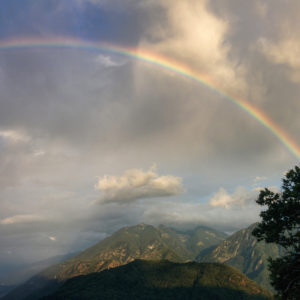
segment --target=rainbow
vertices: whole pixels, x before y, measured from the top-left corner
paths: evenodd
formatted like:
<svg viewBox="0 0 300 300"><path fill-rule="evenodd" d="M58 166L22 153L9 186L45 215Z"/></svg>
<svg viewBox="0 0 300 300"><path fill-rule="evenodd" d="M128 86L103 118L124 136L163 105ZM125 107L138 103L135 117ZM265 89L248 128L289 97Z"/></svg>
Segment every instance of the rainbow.
<svg viewBox="0 0 300 300"><path fill-rule="evenodd" d="M142 61L158 67L167 70L180 76L201 84L214 91L242 109L266 128L300 161L300 148L288 135L285 131L284 131L261 110L247 100L227 94L227 93L219 88L210 78L203 74L198 73L186 66L161 55L144 50L124 47L102 43L97 43L69 38L52 37L47 39L26 37L28 38L23 38L9 39L0 41L0 50L7 50L33 48L75 48L77 49L101 52L107 52L128 57Z"/></svg>

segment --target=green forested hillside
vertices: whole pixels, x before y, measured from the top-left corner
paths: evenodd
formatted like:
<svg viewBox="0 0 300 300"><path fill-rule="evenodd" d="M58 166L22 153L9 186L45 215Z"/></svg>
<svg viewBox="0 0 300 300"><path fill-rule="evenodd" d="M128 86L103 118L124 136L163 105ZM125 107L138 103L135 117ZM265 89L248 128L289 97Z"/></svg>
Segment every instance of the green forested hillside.
<svg viewBox="0 0 300 300"><path fill-rule="evenodd" d="M211 263L198 263L194 262L186 263L174 263L167 261L145 261L137 260L126 265L98 273L77 277L69 280L55 293L45 298L45 300L60 299L165 299L220 299L224 300L228 299L232 300L255 299L268 299L272 296L265 290L249 279L239 271L223 264Z"/></svg>
<svg viewBox="0 0 300 300"><path fill-rule="evenodd" d="M178 249L175 251L182 257L189 260L194 260L197 255L202 251L211 247L218 244L228 237L225 233L221 232L205 226L199 226L194 229L182 231L173 229L163 225L161 225L157 228L164 233L168 235L175 240L183 244L186 252L182 252Z"/></svg>
<svg viewBox="0 0 300 300"><path fill-rule="evenodd" d="M196 259L201 262L215 262L227 264L235 267L263 286L271 290L268 278L267 261L268 256L275 257L279 255L280 250L276 245L266 244L262 242L258 243L251 233L256 224L239 231L227 238L225 234L203 226L199 226L193 230L181 231L173 229L163 225L156 227L150 225L140 224L135 226L122 228L110 236L75 256L59 264L53 266L45 270L8 294L4 299L28 299L33 300L48 295L56 290L67 280L74 277L99 272L128 264L137 259L156 261L165 260L180 263L191 261Z"/></svg>

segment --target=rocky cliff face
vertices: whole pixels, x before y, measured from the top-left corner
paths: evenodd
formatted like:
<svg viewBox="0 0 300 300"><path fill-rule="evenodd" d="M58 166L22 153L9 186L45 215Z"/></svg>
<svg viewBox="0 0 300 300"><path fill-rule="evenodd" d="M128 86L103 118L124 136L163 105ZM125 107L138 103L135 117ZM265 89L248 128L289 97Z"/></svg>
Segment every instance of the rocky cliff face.
<svg viewBox="0 0 300 300"><path fill-rule="evenodd" d="M90 248L82 252L73 258L51 268L43 272L47 277L56 279L61 281L75 276L87 274L94 272L99 272L103 270L112 268L129 263L138 258L149 260L153 259L157 260L162 259L167 259L171 261L184 261L175 251L182 248L182 245L175 240L165 237L163 232L152 226L143 224L138 225L133 227L126 227L121 229L109 237ZM172 249L169 244L174 244Z"/></svg>
<svg viewBox="0 0 300 300"><path fill-rule="evenodd" d="M196 260L202 262L218 262L227 264L237 268L249 277L268 289L272 290L269 280L269 274L267 264L268 257L275 258L279 256L283 249L274 244L267 244L263 241L259 242L252 236L252 232L256 225L257 224L253 224L245 229L240 230L209 251L204 255L198 256Z"/></svg>

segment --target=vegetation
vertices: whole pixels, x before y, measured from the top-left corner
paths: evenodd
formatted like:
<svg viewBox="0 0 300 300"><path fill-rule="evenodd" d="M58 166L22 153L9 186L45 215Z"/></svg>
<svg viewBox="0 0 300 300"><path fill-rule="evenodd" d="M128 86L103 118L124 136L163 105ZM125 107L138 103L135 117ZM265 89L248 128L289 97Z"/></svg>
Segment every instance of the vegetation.
<svg viewBox="0 0 300 300"><path fill-rule="evenodd" d="M163 225L161 225L157 228L163 233L164 236L169 236L169 239L173 239L180 242L185 250L186 251L180 251L177 247L176 251L181 257L187 260L194 260L198 256L200 252L204 251L218 244L228 237L225 233L221 232L205 226L199 226L194 229L190 230L182 231L176 230Z"/></svg>
<svg viewBox="0 0 300 300"><path fill-rule="evenodd" d="M255 223L246 228L234 233L218 245L201 253L196 260L200 262L214 262L225 263L238 269L250 278L258 283L265 288L273 292L269 277L269 271L267 265L268 257L277 258L283 253L283 247L273 243L258 242L256 238L252 234L253 229L258 225Z"/></svg>
<svg viewBox="0 0 300 300"><path fill-rule="evenodd" d="M266 291L237 270L225 265L213 263L198 263L194 262L186 263L174 263L167 261L145 261L137 260L129 264L101 272L84 276L80 276L69 280L56 292L52 295L45 298L46 300L56 299L150 299L220 299L224 300L228 299L232 300L237 299L241 300L245 299L270 299L271 295Z"/></svg>
<svg viewBox="0 0 300 300"><path fill-rule="evenodd" d="M269 243L275 243L282 246L286 251L285 256L275 259L270 258L269 263L271 275L271 282L278 293L278 296L283 299L300 299L300 167L296 167L288 172L283 179L282 189L280 193L275 193L266 188L260 192L259 196L256 202L260 205L268 208L261 212L262 222L254 229L253 234L259 240L263 240Z"/></svg>
<svg viewBox="0 0 300 300"><path fill-rule="evenodd" d="M16 299L21 300L27 297L31 300L38 299L61 286L63 282L70 278L81 275L85 275L105 270L129 263L136 259L155 260L159 260L166 259L175 262L182 262L194 259L198 252L212 245L215 245L224 239L227 235L206 227L200 226L194 230L184 232L175 230L162 225L157 228L150 225L140 224L135 226L122 228L110 236L75 256L59 264L52 266L31 279L10 293L5 299Z"/></svg>

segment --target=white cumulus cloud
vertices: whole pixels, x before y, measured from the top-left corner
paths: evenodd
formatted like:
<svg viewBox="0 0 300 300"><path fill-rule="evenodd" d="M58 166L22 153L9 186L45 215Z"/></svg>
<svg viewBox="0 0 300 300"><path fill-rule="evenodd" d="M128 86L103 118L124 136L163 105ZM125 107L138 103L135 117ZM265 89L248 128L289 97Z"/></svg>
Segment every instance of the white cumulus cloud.
<svg viewBox="0 0 300 300"><path fill-rule="evenodd" d="M254 191L247 190L247 189L243 187L239 187L231 194L229 194L224 188L220 188L218 192L215 193L212 197L209 202L210 206L215 207L222 207L228 209L234 206L245 206L249 201L254 200L257 193Z"/></svg>
<svg viewBox="0 0 300 300"><path fill-rule="evenodd" d="M186 65L192 66L193 71L205 74L209 78L213 78L214 83L227 90L232 90L242 92L246 87L242 77L245 71L241 65L231 61L228 57L232 47L226 42L226 38L230 30L230 26L229 22L216 16L209 8L209 1L205 0L201 1L187 0L188 1L174 0L166 0L159 3L166 12L166 19L163 24L155 23L149 27L146 38L141 40L140 46L144 48L153 50Z"/></svg>
<svg viewBox="0 0 300 300"><path fill-rule="evenodd" d="M287 64L294 68L300 68L300 39L292 38L285 38L275 43L267 39L263 38L259 40L262 52L271 60L275 63L282 64Z"/></svg>
<svg viewBox="0 0 300 300"><path fill-rule="evenodd" d="M156 172L155 167L152 167L151 169L145 172L140 169L133 169L125 171L123 175L119 176L106 176L99 178L95 188L101 191L101 196L98 203L118 203L122 204L127 203L131 203L144 198L149 198L162 197L180 194L184 191L181 178L169 175L165 176L159 176Z"/></svg>
<svg viewBox="0 0 300 300"><path fill-rule="evenodd" d="M289 75L291 79L296 82L300 82L300 40L299 33L294 29L292 25L287 26L285 23L285 26L280 26L282 27L281 31L282 31L280 38L274 40L270 39L264 37L258 40L258 48L265 56L269 61L275 64L288 66L289 70Z"/></svg>

